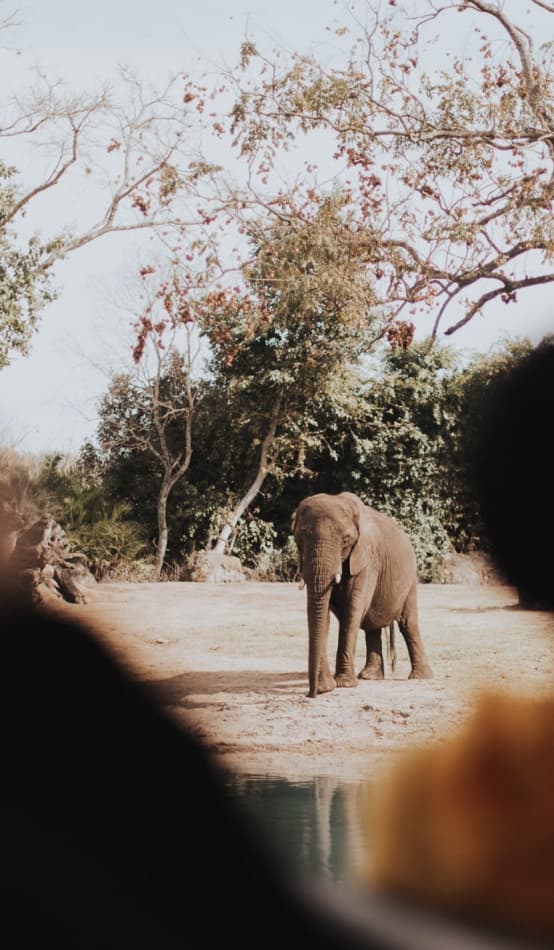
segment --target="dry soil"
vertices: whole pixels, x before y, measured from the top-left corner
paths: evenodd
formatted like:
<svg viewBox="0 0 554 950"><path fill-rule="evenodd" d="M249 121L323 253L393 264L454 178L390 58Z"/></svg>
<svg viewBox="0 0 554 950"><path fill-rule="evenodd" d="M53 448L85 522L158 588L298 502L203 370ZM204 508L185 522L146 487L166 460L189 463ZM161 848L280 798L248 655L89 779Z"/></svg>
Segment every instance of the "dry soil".
<svg viewBox="0 0 554 950"><path fill-rule="evenodd" d="M233 584L172 583L149 584L103 583L91 590L88 605L61 605L57 609L82 621L155 694L171 714L205 743L221 766L232 771L283 776L294 779L324 776L358 780L373 775L405 747L442 739L468 715L475 690L498 689L538 695L551 688L554 656L554 615L520 610L514 590L503 586L419 585L420 625L435 677L429 681L408 681L409 661L402 637L397 633L398 667L393 675L388 667L384 681L361 681L356 689L340 689L312 700L307 697L307 637L305 597L295 584L246 582ZM333 618L329 643L330 660L336 645L337 625ZM358 667L363 665L364 645L362 633L358 642Z"/></svg>

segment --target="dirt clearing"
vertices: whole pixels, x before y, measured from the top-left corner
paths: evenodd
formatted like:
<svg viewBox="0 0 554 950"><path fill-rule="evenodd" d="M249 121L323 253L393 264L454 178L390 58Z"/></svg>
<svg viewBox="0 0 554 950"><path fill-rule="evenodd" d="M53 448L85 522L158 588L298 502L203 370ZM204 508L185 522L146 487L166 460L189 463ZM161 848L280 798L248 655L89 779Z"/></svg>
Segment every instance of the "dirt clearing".
<svg viewBox="0 0 554 950"><path fill-rule="evenodd" d="M408 745L425 743L446 735L466 715L475 689L492 688L539 695L551 689L554 664L554 618L550 613L519 610L514 590L501 586L419 585L420 627L434 673L432 681L408 681L409 662L403 638L397 634L397 671L382 681L360 681L356 689L340 689L315 699L307 699L307 630L304 593L294 584L244 582L240 584L165 583L161 584L101 584L92 591L86 606L63 605L55 609L83 621L162 702L168 711L206 744L223 767L235 771L286 776L290 779L329 776L353 779L368 777ZM329 645L330 659L336 647L337 626L333 617ZM358 670L363 665L365 645L362 632L358 641Z"/></svg>

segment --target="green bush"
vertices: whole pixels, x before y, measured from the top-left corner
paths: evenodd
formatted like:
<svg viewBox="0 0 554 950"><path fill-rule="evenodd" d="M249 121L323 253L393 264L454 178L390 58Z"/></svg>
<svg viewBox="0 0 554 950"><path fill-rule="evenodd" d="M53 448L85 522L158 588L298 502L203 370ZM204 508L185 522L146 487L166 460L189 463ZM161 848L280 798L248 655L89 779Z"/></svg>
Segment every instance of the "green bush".
<svg viewBox="0 0 554 950"><path fill-rule="evenodd" d="M69 538L87 557L91 569L97 579L102 579L109 575L113 577L114 571L128 569L148 547L142 528L136 522L126 519L130 510L128 505L120 503L109 508L101 503L96 510L94 520L87 520L83 512L79 511L79 517L75 518L77 505L73 505L66 518L66 531Z"/></svg>
<svg viewBox="0 0 554 950"><path fill-rule="evenodd" d="M277 581L290 582L296 579L298 572L298 556L296 544L294 538L290 537L284 546L267 548L260 552L254 560L252 571L253 579L263 581Z"/></svg>

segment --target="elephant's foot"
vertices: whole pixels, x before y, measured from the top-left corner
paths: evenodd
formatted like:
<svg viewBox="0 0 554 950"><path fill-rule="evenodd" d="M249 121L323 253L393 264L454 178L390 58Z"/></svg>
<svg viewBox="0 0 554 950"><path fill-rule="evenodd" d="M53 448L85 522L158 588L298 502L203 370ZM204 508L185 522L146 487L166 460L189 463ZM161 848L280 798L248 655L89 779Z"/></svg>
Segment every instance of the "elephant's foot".
<svg viewBox="0 0 554 950"><path fill-rule="evenodd" d="M335 675L335 680L337 687L346 688L358 687L358 681L354 673L339 673Z"/></svg>
<svg viewBox="0 0 554 950"><path fill-rule="evenodd" d="M329 673L320 673L318 678L317 691L317 695L330 692L336 688L337 684L333 676Z"/></svg>
<svg viewBox="0 0 554 950"><path fill-rule="evenodd" d="M384 672L382 666L367 666L362 669L358 675L359 679L368 680L379 680L384 679Z"/></svg>
<svg viewBox="0 0 554 950"><path fill-rule="evenodd" d="M430 666L426 663L422 663L413 668L409 675L409 679L424 679L433 678L434 674Z"/></svg>

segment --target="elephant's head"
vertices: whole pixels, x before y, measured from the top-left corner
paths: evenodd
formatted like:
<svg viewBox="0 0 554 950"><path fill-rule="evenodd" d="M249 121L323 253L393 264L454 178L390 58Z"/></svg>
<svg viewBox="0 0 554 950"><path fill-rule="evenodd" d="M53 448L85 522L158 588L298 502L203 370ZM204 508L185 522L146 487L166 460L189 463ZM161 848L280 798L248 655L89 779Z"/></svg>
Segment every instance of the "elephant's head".
<svg viewBox="0 0 554 950"><path fill-rule="evenodd" d="M299 553L299 569L307 588L309 640L309 696L315 696L318 691L318 676L322 650L326 644L329 620L329 607L331 592L334 583L340 583L345 572L350 576L359 573L369 562L371 554L371 541L367 509L355 495L345 492L337 495L317 494L302 500L293 516L292 526Z"/></svg>

